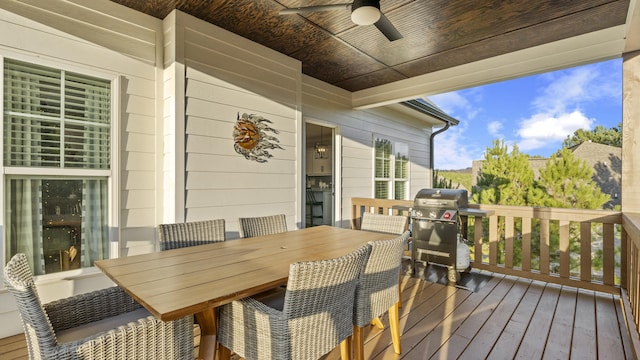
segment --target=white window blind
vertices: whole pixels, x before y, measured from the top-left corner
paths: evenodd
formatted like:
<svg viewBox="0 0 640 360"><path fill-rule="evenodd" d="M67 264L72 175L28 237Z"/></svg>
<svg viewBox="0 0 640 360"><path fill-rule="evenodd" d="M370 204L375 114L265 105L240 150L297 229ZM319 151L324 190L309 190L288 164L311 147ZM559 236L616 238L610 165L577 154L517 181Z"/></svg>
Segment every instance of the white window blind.
<svg viewBox="0 0 640 360"><path fill-rule="evenodd" d="M111 87L110 81L9 59L4 60L4 139L4 166L73 168L98 169L110 169L110 157Z"/></svg>
<svg viewBox="0 0 640 360"><path fill-rule="evenodd" d="M389 140L381 138L375 138L375 145L374 143L375 151L375 198L388 199L390 194L391 166L392 145Z"/></svg>
<svg viewBox="0 0 640 360"><path fill-rule="evenodd" d="M405 200L408 196L409 167L408 154L408 146L405 144L395 142L394 147L395 161L394 165L395 170L394 183L394 199L399 200Z"/></svg>
<svg viewBox="0 0 640 360"><path fill-rule="evenodd" d="M375 137L374 141L375 155L375 185L374 194L375 198L404 200L408 199L409 166L408 151L408 145L400 142L393 142L387 139Z"/></svg>

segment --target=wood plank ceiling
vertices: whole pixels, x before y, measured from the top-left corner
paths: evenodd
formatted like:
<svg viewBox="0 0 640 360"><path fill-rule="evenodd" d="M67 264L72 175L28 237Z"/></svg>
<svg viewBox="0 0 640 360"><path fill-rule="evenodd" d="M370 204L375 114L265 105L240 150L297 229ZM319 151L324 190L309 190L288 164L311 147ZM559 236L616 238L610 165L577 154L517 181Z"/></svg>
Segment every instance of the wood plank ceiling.
<svg viewBox="0 0 640 360"><path fill-rule="evenodd" d="M350 91L357 91L504 54L571 37L625 24L630 0L381 0L381 10L402 35L402 39L390 42L373 26L358 26L350 21L350 9L343 9L297 15L278 15L282 8L350 2L343 0L111 0L117 3L162 19L173 10L177 9L302 61L303 73Z"/></svg>

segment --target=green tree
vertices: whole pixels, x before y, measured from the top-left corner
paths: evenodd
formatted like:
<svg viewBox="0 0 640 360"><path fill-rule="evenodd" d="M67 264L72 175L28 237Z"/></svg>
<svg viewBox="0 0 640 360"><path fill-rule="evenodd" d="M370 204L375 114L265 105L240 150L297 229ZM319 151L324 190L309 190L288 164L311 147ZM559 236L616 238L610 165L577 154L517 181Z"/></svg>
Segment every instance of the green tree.
<svg viewBox="0 0 640 360"><path fill-rule="evenodd" d="M540 170L540 175L532 192L538 194L535 205L562 208L595 209L601 209L603 205L609 201L609 195L603 194L592 179L593 169L583 160L576 158L571 150L567 148L563 148L549 159L544 168ZM559 252L553 250L559 249L559 224L556 220L550 223L551 230L550 243L551 253L550 258L552 262L559 263ZM579 223L573 221L570 225L569 241L570 252L576 254L580 252L580 228ZM579 273L580 262L578 258L572 257L570 261L570 271L574 274ZM592 266L597 269L602 269L601 256L596 255L592 260Z"/></svg>
<svg viewBox="0 0 640 360"><path fill-rule="evenodd" d="M530 166L528 155L521 153L515 143L510 153L504 142L499 140L492 140L493 147L486 149L481 171L477 180L477 184L473 190L473 200L477 203L524 206L528 204L527 197L529 190L534 185L534 173Z"/></svg>
<svg viewBox="0 0 640 360"><path fill-rule="evenodd" d="M617 126L608 129L600 125L597 126L592 130L577 129L573 134L568 136L563 142L563 148L569 148L587 141L613 146L620 147L622 146L622 121Z"/></svg>
<svg viewBox="0 0 640 360"><path fill-rule="evenodd" d="M540 178L534 183L535 202L528 205L562 208L593 209L600 209L609 199L609 195L602 193L596 184L592 181L593 169L588 166L584 160L577 159L571 150L564 148L550 158L547 162L544 168L540 169ZM530 196L533 201L534 197Z"/></svg>

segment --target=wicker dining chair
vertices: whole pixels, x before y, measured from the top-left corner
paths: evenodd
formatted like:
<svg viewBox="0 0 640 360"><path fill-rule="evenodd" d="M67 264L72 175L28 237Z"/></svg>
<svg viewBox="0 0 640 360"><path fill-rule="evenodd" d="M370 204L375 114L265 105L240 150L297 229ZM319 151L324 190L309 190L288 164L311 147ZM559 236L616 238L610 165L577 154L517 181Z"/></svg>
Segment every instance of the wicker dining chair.
<svg viewBox="0 0 640 360"><path fill-rule="evenodd" d="M402 234L408 230L408 223L409 219L407 216L399 215L389 215L370 213L366 212L362 214L362 218L360 230L376 232L380 232L398 235ZM402 305L402 300L401 287L398 288L400 302L399 300L400 308ZM402 251L410 250L409 245L410 240L408 240L405 245L405 249ZM402 278L399 278L399 283L401 283Z"/></svg>
<svg viewBox="0 0 640 360"><path fill-rule="evenodd" d="M215 220L196 221L192 222L161 224L158 227L158 233L160 242L161 250L166 250L200 245L215 242L225 241L225 219L213 219Z"/></svg>
<svg viewBox="0 0 640 360"><path fill-rule="evenodd" d="M400 235L408 230L408 217L400 215L389 215L370 213L366 212L362 214L360 230L380 232Z"/></svg>
<svg viewBox="0 0 640 360"><path fill-rule="evenodd" d="M264 359L310 360L319 358L339 345L352 334L355 289L360 275L370 251L370 245L366 245L346 255L333 259L295 263L290 265L287 289L261 298L246 298L229 303L220 307L218 335L221 346L221 359L228 359L232 351L247 360Z"/></svg>
<svg viewBox="0 0 640 360"><path fill-rule="evenodd" d="M400 335L398 312L400 301L398 287L398 279L401 269L402 256L405 245L409 237L409 230L398 237L388 240L370 242L372 249L356 289L354 312L354 325L352 346L355 360L364 360L364 327L372 323L381 329L385 329L379 317L388 311L392 341L395 353L401 354Z"/></svg>
<svg viewBox="0 0 640 360"><path fill-rule="evenodd" d="M284 232L288 231L286 221L286 216L282 213L277 215L273 215L258 217L253 217L239 218L239 234L241 238L247 238L267 235Z"/></svg>
<svg viewBox="0 0 640 360"><path fill-rule="evenodd" d="M156 318L117 286L59 300L43 305L40 300L26 256L22 254L15 254L4 269L4 280L9 292L13 294L19 310L25 332L29 358L40 360L138 359L194 359L193 317L189 316L173 321L164 322Z"/></svg>

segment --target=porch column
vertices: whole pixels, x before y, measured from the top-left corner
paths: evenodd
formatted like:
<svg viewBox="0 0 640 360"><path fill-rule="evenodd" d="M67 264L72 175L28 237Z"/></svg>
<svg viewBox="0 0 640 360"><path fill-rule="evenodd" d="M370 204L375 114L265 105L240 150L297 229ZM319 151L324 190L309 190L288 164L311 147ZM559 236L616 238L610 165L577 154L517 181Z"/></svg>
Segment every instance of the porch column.
<svg viewBox="0 0 640 360"><path fill-rule="evenodd" d="M623 117L622 150L622 168L621 199L623 212L640 213L640 51L623 54Z"/></svg>

